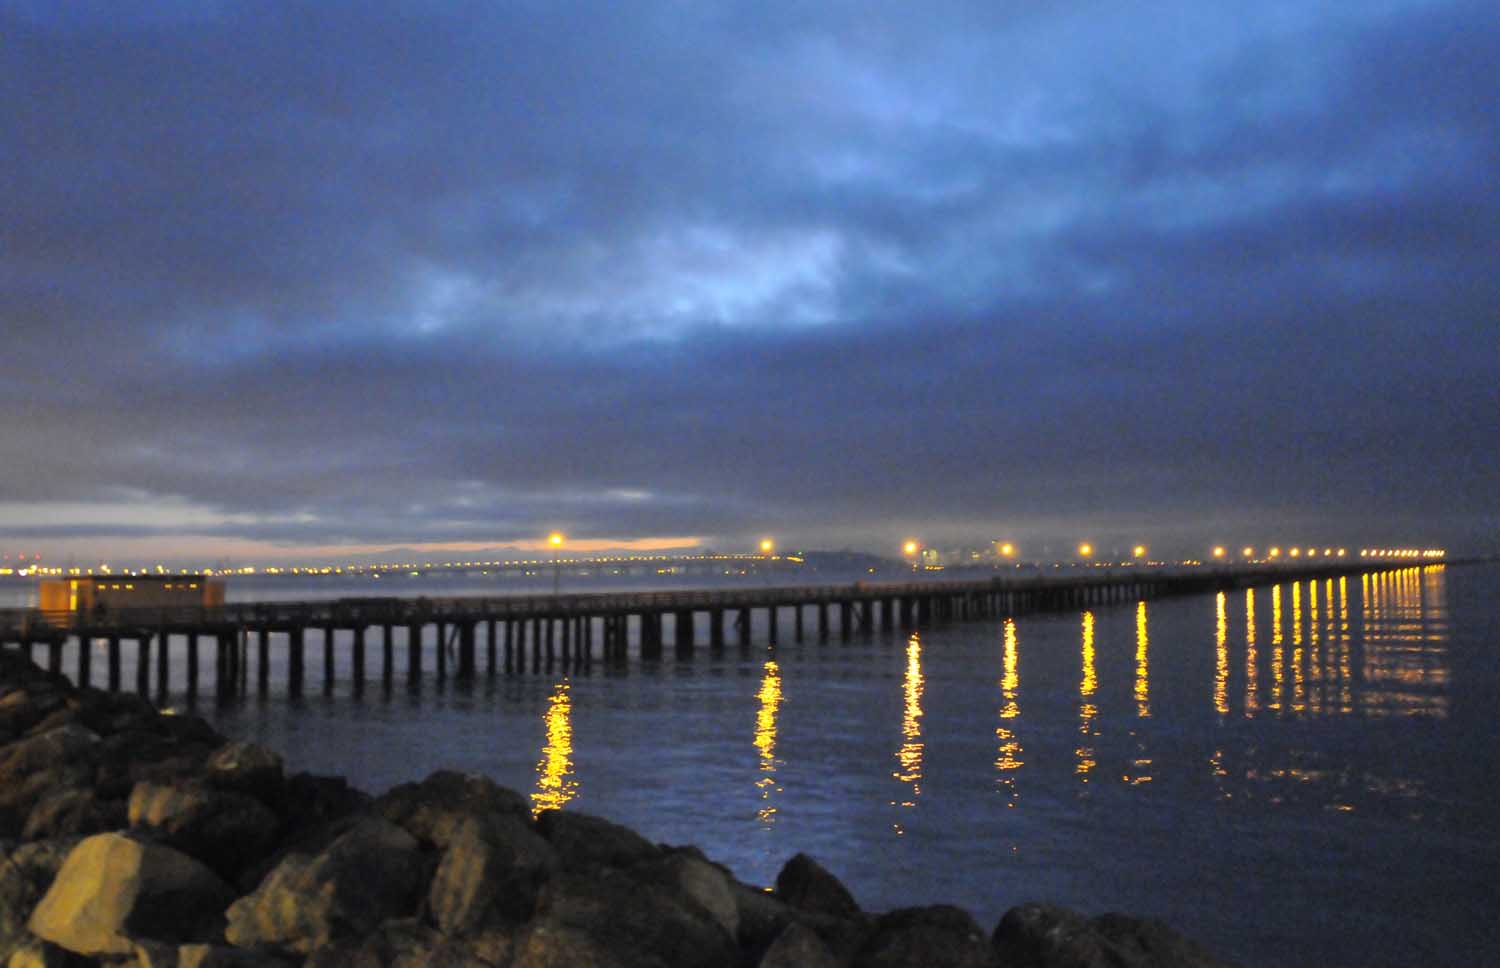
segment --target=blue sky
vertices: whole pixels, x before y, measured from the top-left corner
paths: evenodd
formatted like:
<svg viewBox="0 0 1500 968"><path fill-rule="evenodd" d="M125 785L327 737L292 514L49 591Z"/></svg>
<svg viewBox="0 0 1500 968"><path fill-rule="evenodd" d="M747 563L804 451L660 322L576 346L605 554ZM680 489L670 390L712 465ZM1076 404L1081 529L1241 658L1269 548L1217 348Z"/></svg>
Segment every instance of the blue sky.
<svg viewBox="0 0 1500 968"><path fill-rule="evenodd" d="M788 545L888 549L909 533L937 543L1106 541L1432 543L1480 549L1500 545L1499 299L1499 27L1486 3L899 4L163 4L140 16L117 4L0 3L0 149L7 161L0 182L0 547L66 556L206 554L265 559L389 547L506 546L561 529L583 541L741 545L771 533Z"/></svg>

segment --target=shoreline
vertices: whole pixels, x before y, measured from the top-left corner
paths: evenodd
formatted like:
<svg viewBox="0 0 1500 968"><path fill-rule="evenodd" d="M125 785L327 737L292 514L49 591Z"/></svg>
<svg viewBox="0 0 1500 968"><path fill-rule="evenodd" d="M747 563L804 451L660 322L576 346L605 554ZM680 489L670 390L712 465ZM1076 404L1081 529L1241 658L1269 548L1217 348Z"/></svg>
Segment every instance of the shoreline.
<svg viewBox="0 0 1500 968"><path fill-rule="evenodd" d="M602 817L566 810L534 813L529 799L482 776L440 771L372 797L339 778L285 773L280 754L259 745L227 740L197 715L165 715L137 696L79 689L10 649L0 659L0 963L11 965L459 965L493 968L563 965L808 966L1153 966L1201 968L1226 964L1159 922L1113 914L1093 917L1034 902L1012 907L989 929L955 906L929 905L878 913L862 911L836 876L802 853L788 859L771 889L756 889L711 860L712 847L658 845Z"/></svg>

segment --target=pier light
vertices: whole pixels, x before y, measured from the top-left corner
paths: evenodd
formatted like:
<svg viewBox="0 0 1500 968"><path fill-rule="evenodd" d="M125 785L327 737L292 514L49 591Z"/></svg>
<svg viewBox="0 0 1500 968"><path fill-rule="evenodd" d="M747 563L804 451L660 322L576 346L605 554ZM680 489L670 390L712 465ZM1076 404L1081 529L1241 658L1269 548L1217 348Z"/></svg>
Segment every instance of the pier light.
<svg viewBox="0 0 1500 968"><path fill-rule="evenodd" d="M1218 558L1223 558L1226 552L1224 546L1215 546L1212 550L1213 557Z"/></svg>
<svg viewBox="0 0 1500 968"><path fill-rule="evenodd" d="M1308 548L1306 551L1307 556L1312 557L1316 557L1318 554L1318 550L1315 548Z"/></svg>
<svg viewBox="0 0 1500 968"><path fill-rule="evenodd" d="M1079 545L1078 550L1079 555L1084 558L1088 558L1092 557L1094 550L1093 546L1089 543L1083 543Z"/></svg>
<svg viewBox="0 0 1500 968"><path fill-rule="evenodd" d="M1147 550L1144 545L1137 545L1133 548L1132 553L1133 557L1138 559L1143 558L1146 554Z"/></svg>
<svg viewBox="0 0 1500 968"><path fill-rule="evenodd" d="M912 556L916 555L920 547L918 542L914 540L907 540L903 546L903 553L908 556Z"/></svg>
<svg viewBox="0 0 1500 968"><path fill-rule="evenodd" d="M1253 558L1254 550L1253 548L1248 546L1242 549L1242 557L1249 559L1249 558Z"/></svg>
<svg viewBox="0 0 1500 968"><path fill-rule="evenodd" d="M1015 552L1015 548L1013 544L1007 542L1001 544L999 550L1001 555L1008 558L1014 556Z"/></svg>
<svg viewBox="0 0 1500 968"><path fill-rule="evenodd" d="M1329 548L1324 548L1322 552L1323 556L1328 557L1333 556L1333 549Z"/></svg>
<svg viewBox="0 0 1500 968"><path fill-rule="evenodd" d="M549 545L555 549L561 547L564 543L565 537L562 533L554 531L547 538Z"/></svg>
<svg viewBox="0 0 1500 968"><path fill-rule="evenodd" d="M1279 557L1281 553L1281 549L1278 547L1271 547L1268 552L1268 556L1273 559Z"/></svg>
<svg viewBox="0 0 1500 968"><path fill-rule="evenodd" d="M1301 553L1299 548L1293 547L1289 551L1289 555L1292 557L1299 557Z"/></svg>
<svg viewBox="0 0 1500 968"><path fill-rule="evenodd" d="M1345 548L1339 548L1337 551L1337 556L1342 557L1346 556L1346 552L1347 553Z"/></svg>
<svg viewBox="0 0 1500 968"><path fill-rule="evenodd" d="M774 541L768 537L759 541L759 548L762 555L770 555L774 548Z"/></svg>

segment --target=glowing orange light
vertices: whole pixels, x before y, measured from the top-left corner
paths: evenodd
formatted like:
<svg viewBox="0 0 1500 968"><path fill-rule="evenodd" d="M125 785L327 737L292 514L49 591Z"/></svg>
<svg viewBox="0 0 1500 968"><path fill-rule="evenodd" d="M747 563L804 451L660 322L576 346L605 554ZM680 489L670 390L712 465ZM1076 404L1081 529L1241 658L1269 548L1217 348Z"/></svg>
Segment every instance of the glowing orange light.
<svg viewBox="0 0 1500 968"><path fill-rule="evenodd" d="M1218 558L1224 557L1225 553L1225 548L1221 546L1215 546L1212 550L1213 557Z"/></svg>
<svg viewBox="0 0 1500 968"><path fill-rule="evenodd" d="M1276 558L1280 556L1281 552L1280 547L1273 547L1269 549L1268 556L1271 558Z"/></svg>
<svg viewBox="0 0 1500 968"><path fill-rule="evenodd" d="M1138 558L1144 557L1146 553L1146 548L1142 545L1138 545L1133 548L1133 557Z"/></svg>
<svg viewBox="0 0 1500 968"><path fill-rule="evenodd" d="M919 545L917 541L913 540L907 540L903 547L903 553L909 556L915 555L919 549Z"/></svg>
<svg viewBox="0 0 1500 968"><path fill-rule="evenodd" d="M1246 547L1242 549L1242 557L1249 558L1253 557L1253 547Z"/></svg>
<svg viewBox="0 0 1500 968"><path fill-rule="evenodd" d="M1014 546L1009 543L1003 543L1000 547L1000 553L1006 557L1012 557L1015 552Z"/></svg>
<svg viewBox="0 0 1500 968"><path fill-rule="evenodd" d="M759 547L762 554L770 554L774 547L774 543L771 539L768 538L760 540Z"/></svg>
<svg viewBox="0 0 1500 968"><path fill-rule="evenodd" d="M1093 546L1088 543L1083 543L1078 547L1078 552L1081 557L1087 558L1092 556L1094 551Z"/></svg>
<svg viewBox="0 0 1500 968"><path fill-rule="evenodd" d="M562 546L565 540L565 536L559 532L552 532L548 537L548 541L551 546L555 548L558 548Z"/></svg>

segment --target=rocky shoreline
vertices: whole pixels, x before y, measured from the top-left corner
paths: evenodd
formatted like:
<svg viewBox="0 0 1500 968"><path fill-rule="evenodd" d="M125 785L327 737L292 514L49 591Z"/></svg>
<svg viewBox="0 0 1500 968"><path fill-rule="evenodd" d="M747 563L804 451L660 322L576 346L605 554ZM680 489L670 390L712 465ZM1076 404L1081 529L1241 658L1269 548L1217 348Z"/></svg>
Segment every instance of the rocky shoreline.
<svg viewBox="0 0 1500 968"><path fill-rule="evenodd" d="M697 848L654 844L625 827L573 810L534 813L526 797L477 776L441 771L373 798L337 778L285 774L279 754L260 746L227 740L196 716L162 714L137 696L78 689L15 652L0 651L0 964L15 968L98 965L179 968L234 966L529 968L676 968L892 968L940 966L971 968L1208 968L1225 964L1158 922L1111 914L1092 918L1041 903L1012 907L989 933L959 908L939 905L868 914L834 876L803 854L789 859L770 891L741 883Z"/></svg>

